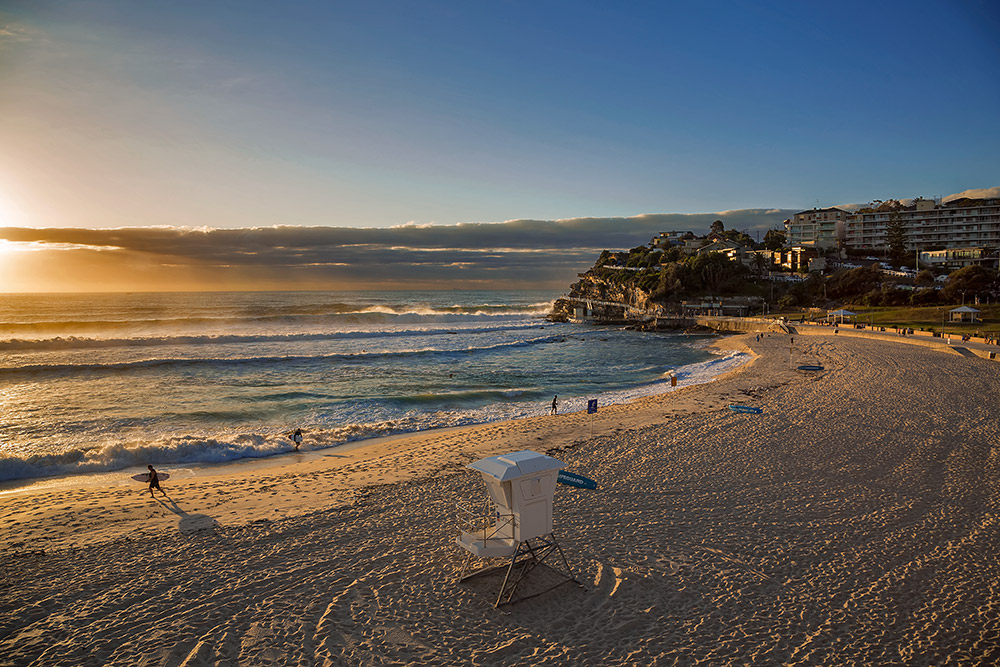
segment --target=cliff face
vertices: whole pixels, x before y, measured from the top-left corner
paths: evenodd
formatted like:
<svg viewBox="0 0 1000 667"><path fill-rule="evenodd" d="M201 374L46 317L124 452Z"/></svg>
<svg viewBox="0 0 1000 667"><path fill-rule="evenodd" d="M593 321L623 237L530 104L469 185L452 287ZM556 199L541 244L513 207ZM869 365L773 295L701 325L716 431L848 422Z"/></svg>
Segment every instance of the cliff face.
<svg viewBox="0 0 1000 667"><path fill-rule="evenodd" d="M620 270L595 268L579 276L579 280L571 286L567 298L560 298L554 305L552 319L565 320L574 317L579 309L587 308L586 315L599 320L617 321L634 318L636 312L656 312L661 307L650 301L650 293L631 282L621 281Z"/></svg>
<svg viewBox="0 0 1000 667"><path fill-rule="evenodd" d="M643 323L669 316L672 320L688 314L685 304L711 301L714 314L746 315L755 310L759 312L763 290L773 290L773 284L766 288L760 285L743 262L731 260L724 252L708 252L697 254L685 254L680 248L672 247L665 252L649 246L616 253L604 251L592 268L579 276L566 297L556 302L552 318L562 320L585 317L601 321Z"/></svg>

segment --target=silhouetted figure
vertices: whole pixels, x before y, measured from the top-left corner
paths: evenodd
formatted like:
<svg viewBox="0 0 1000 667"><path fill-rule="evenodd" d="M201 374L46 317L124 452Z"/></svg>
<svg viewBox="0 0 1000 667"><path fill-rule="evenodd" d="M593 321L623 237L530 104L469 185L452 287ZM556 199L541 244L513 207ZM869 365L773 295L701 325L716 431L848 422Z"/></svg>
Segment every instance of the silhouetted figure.
<svg viewBox="0 0 1000 667"><path fill-rule="evenodd" d="M149 473L148 487L152 498L154 496L153 491L154 488L161 491L161 494L165 496L168 495L165 492L160 486L158 474L151 464L147 466Z"/></svg>

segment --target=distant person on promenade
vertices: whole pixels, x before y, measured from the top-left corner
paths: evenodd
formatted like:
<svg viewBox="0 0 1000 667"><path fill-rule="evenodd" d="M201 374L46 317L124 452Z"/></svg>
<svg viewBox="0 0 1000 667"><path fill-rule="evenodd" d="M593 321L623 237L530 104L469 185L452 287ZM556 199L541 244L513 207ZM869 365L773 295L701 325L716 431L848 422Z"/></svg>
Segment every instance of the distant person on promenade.
<svg viewBox="0 0 1000 667"><path fill-rule="evenodd" d="M151 464L147 466L149 471L148 487L152 498L154 496L153 491L154 488L161 491L162 495L166 496L166 493L160 486L158 474Z"/></svg>
<svg viewBox="0 0 1000 667"><path fill-rule="evenodd" d="M556 415L557 413L557 396L554 396L552 401L550 414L552 415Z"/></svg>
<svg viewBox="0 0 1000 667"><path fill-rule="evenodd" d="M295 450L298 451L303 440L303 436L301 430L297 428L291 436L291 440L293 441Z"/></svg>

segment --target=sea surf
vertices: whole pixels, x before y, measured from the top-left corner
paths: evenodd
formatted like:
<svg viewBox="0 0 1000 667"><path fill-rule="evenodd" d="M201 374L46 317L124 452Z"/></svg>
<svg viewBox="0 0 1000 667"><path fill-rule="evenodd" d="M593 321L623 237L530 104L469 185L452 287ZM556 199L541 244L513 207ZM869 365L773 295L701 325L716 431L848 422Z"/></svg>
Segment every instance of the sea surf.
<svg viewBox="0 0 1000 667"><path fill-rule="evenodd" d="M556 295L549 292L498 291L400 292L325 292L0 295L0 481L119 470L139 466L222 462L277 455L294 450L288 433L299 427L307 434L304 448L327 448L370 437L547 414L556 395L562 412L585 409L589 398L606 405L671 390L669 374L677 375L679 386L704 382L747 361L742 354L716 355L708 347L709 336L640 331L578 323L553 323L544 319Z"/></svg>

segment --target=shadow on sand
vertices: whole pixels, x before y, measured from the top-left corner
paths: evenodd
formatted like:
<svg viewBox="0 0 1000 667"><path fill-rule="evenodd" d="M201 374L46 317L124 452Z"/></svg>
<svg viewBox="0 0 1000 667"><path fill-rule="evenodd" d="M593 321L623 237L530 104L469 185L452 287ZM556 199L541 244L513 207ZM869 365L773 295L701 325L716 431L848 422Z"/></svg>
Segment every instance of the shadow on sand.
<svg viewBox="0 0 1000 667"><path fill-rule="evenodd" d="M178 529L181 534L189 534L200 531L214 529L219 525L217 520L209 516L202 514L189 514L179 507L173 499L166 497L166 501L161 497L156 499L162 506L179 517Z"/></svg>

